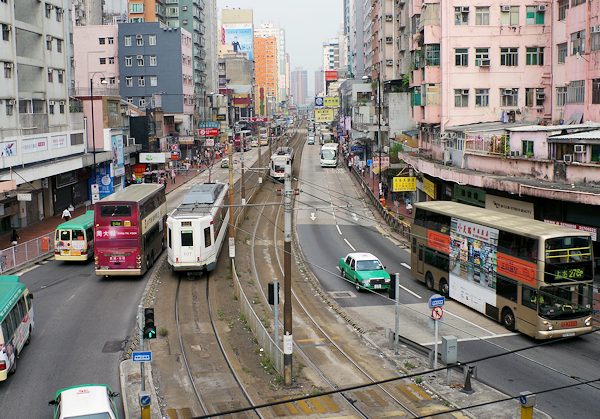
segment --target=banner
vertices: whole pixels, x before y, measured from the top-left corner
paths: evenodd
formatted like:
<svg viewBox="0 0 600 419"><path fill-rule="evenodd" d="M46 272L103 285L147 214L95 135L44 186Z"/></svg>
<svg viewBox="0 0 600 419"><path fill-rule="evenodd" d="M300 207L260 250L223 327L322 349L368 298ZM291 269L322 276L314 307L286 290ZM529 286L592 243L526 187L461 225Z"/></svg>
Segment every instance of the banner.
<svg viewBox="0 0 600 419"><path fill-rule="evenodd" d="M65 135L61 135L57 136L50 137L50 141L49 148L52 149L64 148L67 147L67 136Z"/></svg>
<svg viewBox="0 0 600 419"><path fill-rule="evenodd" d="M314 118L315 122L319 123L320 122L332 122L334 119L334 110L330 108L321 108L317 109L314 109Z"/></svg>
<svg viewBox="0 0 600 419"><path fill-rule="evenodd" d="M533 203L525 202L507 198L486 194L485 199L485 208L488 209L500 212L519 216L534 219L534 207Z"/></svg>
<svg viewBox="0 0 600 419"><path fill-rule="evenodd" d="M220 122L214 121L200 121L198 127L201 128L220 128Z"/></svg>
<svg viewBox="0 0 600 419"><path fill-rule="evenodd" d="M335 96L336 97L332 96L328 97L325 97L324 100L324 106L327 107L339 107L339 97Z"/></svg>
<svg viewBox="0 0 600 419"><path fill-rule="evenodd" d="M431 198L434 199L436 198L436 185L428 179L424 178L423 181L423 192Z"/></svg>
<svg viewBox="0 0 600 419"><path fill-rule="evenodd" d="M254 61L253 48L253 42L254 38L253 33L252 24L241 23L241 24L223 24L224 37L222 39L222 43L227 46L228 52L239 53L245 53L250 61Z"/></svg>
<svg viewBox="0 0 600 419"><path fill-rule="evenodd" d="M16 156L17 154L17 145L16 141L8 141L0 144L0 156L3 157L7 157Z"/></svg>
<svg viewBox="0 0 600 419"><path fill-rule="evenodd" d="M139 159L140 163L154 163L152 164L160 163L164 163L166 162L166 158L165 153L140 153L139 155Z"/></svg>
<svg viewBox="0 0 600 419"><path fill-rule="evenodd" d="M47 138L36 138L34 139L29 139L23 140L21 148L23 154L27 154L47 150L48 146Z"/></svg>
<svg viewBox="0 0 600 419"><path fill-rule="evenodd" d="M380 170L379 166L380 166L379 158L378 154L373 157L373 162L372 166L373 172L378 174ZM381 166L383 171L387 170L388 169L390 164L388 156L381 156Z"/></svg>
<svg viewBox="0 0 600 419"><path fill-rule="evenodd" d="M328 81L334 81L338 80L338 77L337 70L326 70L325 73L325 80Z"/></svg>
<svg viewBox="0 0 600 419"><path fill-rule="evenodd" d="M112 157L113 172L116 177L125 175L124 158L124 152L123 135L112 135L111 138L113 158Z"/></svg>
<svg viewBox="0 0 600 419"><path fill-rule="evenodd" d="M416 189L416 177L394 177L392 185L392 192L414 192Z"/></svg>

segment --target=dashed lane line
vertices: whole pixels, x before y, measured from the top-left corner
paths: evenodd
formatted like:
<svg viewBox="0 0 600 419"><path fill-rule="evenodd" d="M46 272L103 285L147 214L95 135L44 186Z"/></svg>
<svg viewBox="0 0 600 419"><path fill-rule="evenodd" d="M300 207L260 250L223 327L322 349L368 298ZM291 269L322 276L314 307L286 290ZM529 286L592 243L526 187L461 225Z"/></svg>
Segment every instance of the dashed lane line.
<svg viewBox="0 0 600 419"><path fill-rule="evenodd" d="M353 251L357 251L356 250L352 245L347 239L344 239L344 240Z"/></svg>
<svg viewBox="0 0 600 419"><path fill-rule="evenodd" d="M338 224L336 224L337 232L338 230L339 235L343 235L342 234L341 230Z"/></svg>

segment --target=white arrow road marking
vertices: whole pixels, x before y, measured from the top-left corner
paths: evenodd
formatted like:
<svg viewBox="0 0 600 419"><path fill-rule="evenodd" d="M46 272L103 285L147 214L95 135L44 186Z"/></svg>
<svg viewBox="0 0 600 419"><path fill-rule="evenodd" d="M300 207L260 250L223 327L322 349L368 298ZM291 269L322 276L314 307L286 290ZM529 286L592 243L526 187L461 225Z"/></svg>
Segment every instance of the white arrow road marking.
<svg viewBox="0 0 600 419"><path fill-rule="evenodd" d="M356 250L352 245L347 239L344 239L344 240L353 251L357 251Z"/></svg>
<svg viewBox="0 0 600 419"><path fill-rule="evenodd" d="M355 222L358 221L358 217L356 213L352 213L352 217Z"/></svg>
<svg viewBox="0 0 600 419"><path fill-rule="evenodd" d="M313 221L315 221L316 217L314 212L311 212L310 219Z"/></svg>
<svg viewBox="0 0 600 419"><path fill-rule="evenodd" d="M402 261L401 266L405 267L405 268L410 270L411 268L411 266L403 262Z"/></svg>

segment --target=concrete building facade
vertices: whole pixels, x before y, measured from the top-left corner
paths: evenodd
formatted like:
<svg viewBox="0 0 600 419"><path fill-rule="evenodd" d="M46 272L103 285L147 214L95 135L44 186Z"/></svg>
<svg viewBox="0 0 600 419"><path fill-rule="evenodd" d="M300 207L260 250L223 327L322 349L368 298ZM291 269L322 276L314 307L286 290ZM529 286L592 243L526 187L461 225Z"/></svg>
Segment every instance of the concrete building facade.
<svg viewBox="0 0 600 419"><path fill-rule="evenodd" d="M261 37L255 37L254 41L255 53L255 78L257 97L256 95L255 111L257 115L273 115L277 102L278 86L278 63L277 38L269 36L263 36Z"/></svg>
<svg viewBox="0 0 600 419"><path fill-rule="evenodd" d="M265 37L263 36L275 37L277 41L277 81L278 85L277 96L277 102L280 103L287 100L287 92L289 88L289 78L287 74L286 59L286 49L285 30L282 28L272 23L263 23L255 28L255 36L258 37Z"/></svg>
<svg viewBox="0 0 600 419"><path fill-rule="evenodd" d="M295 105L304 105L308 103L307 71L301 68L302 67L298 67L291 72L291 94L292 100Z"/></svg>

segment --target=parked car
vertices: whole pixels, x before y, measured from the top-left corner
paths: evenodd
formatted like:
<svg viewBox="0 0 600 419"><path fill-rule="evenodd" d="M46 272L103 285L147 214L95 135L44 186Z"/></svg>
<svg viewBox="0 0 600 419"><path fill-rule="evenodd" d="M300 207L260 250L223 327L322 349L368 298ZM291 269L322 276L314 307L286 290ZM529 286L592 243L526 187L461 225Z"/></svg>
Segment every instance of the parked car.
<svg viewBox="0 0 600 419"><path fill-rule="evenodd" d="M221 159L220 167L223 168L229 168L229 158L225 157L226 158Z"/></svg>
<svg viewBox="0 0 600 419"><path fill-rule="evenodd" d="M374 290L385 290L389 288L390 284L390 274L386 272L385 267L377 257L370 253L360 252L354 252L347 255L339 260L339 267L342 277L348 281L354 284L357 291L361 291L365 289Z"/></svg>
<svg viewBox="0 0 600 419"><path fill-rule="evenodd" d="M251 142L250 140L251 147L258 147L259 143L257 138L256 137L252 137Z"/></svg>
<svg viewBox="0 0 600 419"><path fill-rule="evenodd" d="M307 143L309 145L313 145L315 144L315 140L314 136L308 136Z"/></svg>
<svg viewBox="0 0 600 419"><path fill-rule="evenodd" d="M114 400L119 394L114 392L108 385L98 384L83 384L85 385L74 386L61 389L56 392L54 398L48 403L54 406L54 419L62 419L83 417L109 419L118 419L118 412L116 404Z"/></svg>

